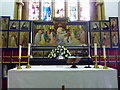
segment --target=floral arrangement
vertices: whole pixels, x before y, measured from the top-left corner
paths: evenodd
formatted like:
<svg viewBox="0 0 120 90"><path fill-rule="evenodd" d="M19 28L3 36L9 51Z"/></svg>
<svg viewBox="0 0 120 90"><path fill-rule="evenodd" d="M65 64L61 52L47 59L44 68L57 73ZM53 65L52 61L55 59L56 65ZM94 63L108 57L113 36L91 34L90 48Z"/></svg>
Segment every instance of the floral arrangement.
<svg viewBox="0 0 120 90"><path fill-rule="evenodd" d="M50 52L48 56L49 58L58 59L64 59L69 57L70 55L71 57L70 51L69 53L69 49L68 51L64 46L60 46L59 44L59 46Z"/></svg>

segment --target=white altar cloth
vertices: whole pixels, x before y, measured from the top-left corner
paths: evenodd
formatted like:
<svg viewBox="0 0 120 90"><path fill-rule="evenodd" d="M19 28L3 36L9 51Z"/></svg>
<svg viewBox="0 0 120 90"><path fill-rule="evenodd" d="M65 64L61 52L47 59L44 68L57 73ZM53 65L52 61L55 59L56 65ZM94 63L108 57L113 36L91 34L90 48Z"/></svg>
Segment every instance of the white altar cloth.
<svg viewBox="0 0 120 90"><path fill-rule="evenodd" d="M26 70L25 66L22 66L22 69L17 69L15 68L8 71L8 88L61 88L63 84L65 87L66 88L118 88L117 74L117 70L112 68L104 69L103 70L103 66L99 66L101 67L98 69L96 69L91 66L92 68L84 68L84 66L76 65L79 67L77 68L70 68L70 65L51 65L45 66L47 65L42 65L38 66L30 66L33 68L27 69Z"/></svg>

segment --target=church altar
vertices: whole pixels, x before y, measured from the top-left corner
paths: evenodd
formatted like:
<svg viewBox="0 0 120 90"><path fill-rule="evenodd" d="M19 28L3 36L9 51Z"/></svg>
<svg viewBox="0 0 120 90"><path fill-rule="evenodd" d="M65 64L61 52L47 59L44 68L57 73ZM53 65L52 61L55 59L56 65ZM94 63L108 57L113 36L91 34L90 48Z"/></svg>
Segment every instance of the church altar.
<svg viewBox="0 0 120 90"><path fill-rule="evenodd" d="M103 70L103 66L98 66L101 68L96 69L91 65L92 68L83 68L86 66L82 65L77 65L78 68L70 68L71 65L40 65L36 66L36 65L34 66L30 66L33 68L28 69L24 68L27 66L22 66L22 69L20 69L14 68L8 71L8 88L62 88L63 84L65 87L66 88L118 88L117 74L117 70L112 68L104 69Z"/></svg>

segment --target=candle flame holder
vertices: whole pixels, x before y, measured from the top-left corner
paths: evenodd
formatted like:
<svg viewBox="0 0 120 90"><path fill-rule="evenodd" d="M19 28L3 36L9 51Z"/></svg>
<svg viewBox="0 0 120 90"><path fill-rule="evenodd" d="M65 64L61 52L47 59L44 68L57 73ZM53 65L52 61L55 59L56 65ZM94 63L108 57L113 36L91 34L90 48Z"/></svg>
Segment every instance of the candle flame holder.
<svg viewBox="0 0 120 90"><path fill-rule="evenodd" d="M19 58L19 64L17 68L18 69L22 69L21 65L20 67L21 58Z"/></svg>
<svg viewBox="0 0 120 90"><path fill-rule="evenodd" d="M98 64L97 63L97 55L95 55L95 63L94 68L99 68Z"/></svg>
<svg viewBox="0 0 120 90"><path fill-rule="evenodd" d="M30 56L28 56L28 65L27 63L26 68L31 68L30 63L29 65L30 60Z"/></svg>
<svg viewBox="0 0 120 90"><path fill-rule="evenodd" d="M106 64L107 60L106 62L107 58L104 58L104 65L103 69L108 69L107 65Z"/></svg>

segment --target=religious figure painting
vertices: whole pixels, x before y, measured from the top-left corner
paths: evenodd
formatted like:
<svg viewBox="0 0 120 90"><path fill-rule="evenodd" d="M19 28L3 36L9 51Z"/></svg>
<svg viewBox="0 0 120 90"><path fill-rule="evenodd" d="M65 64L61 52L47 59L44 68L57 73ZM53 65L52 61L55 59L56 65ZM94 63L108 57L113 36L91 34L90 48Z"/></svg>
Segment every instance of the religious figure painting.
<svg viewBox="0 0 120 90"><path fill-rule="evenodd" d="M18 30L19 28L19 21L17 21L11 20L10 22L9 29L12 30Z"/></svg>
<svg viewBox="0 0 120 90"><path fill-rule="evenodd" d="M87 44L87 28L83 25L69 25L69 28L67 29L63 28L61 24L59 24L56 30L54 27L54 29L49 27L47 29L47 25L43 27L39 28L41 29L36 29L32 32L34 32L34 45L37 46L42 46L40 45L46 46L44 45L48 46L52 46L50 45L55 46L60 44L65 45L74 45L81 46L79 45L84 46L82 45L86 46Z"/></svg>
<svg viewBox="0 0 120 90"><path fill-rule="evenodd" d="M87 30L84 25L70 25L66 27L69 29L65 30L63 37L65 38L63 40L64 44L69 45L82 45L80 46L88 44L87 43L87 37L86 36ZM62 27L58 27L57 32L59 32L59 29ZM63 39L59 39L58 37L58 41L59 41ZM57 34L58 36L59 38L59 34ZM61 33L60 35L62 35ZM60 41L60 43L61 43L61 42Z"/></svg>
<svg viewBox="0 0 120 90"><path fill-rule="evenodd" d="M34 45L36 46L48 44L49 41L50 43L50 29L49 28L45 28L45 30L42 26L40 29L35 29L34 32Z"/></svg>
<svg viewBox="0 0 120 90"><path fill-rule="evenodd" d="M0 47L3 48L7 48L7 44L8 32L4 31L2 31L1 34L2 34L2 38L1 39L3 40L0 40L1 44L0 42Z"/></svg>
<svg viewBox="0 0 120 90"><path fill-rule="evenodd" d="M9 32L8 43L8 48L17 48L18 46L18 32Z"/></svg>
<svg viewBox="0 0 120 90"><path fill-rule="evenodd" d="M100 32L91 32L91 42L93 47L95 42L96 44L97 42L97 46L100 47Z"/></svg>
<svg viewBox="0 0 120 90"><path fill-rule="evenodd" d="M110 43L110 32L101 32L101 44L106 46L106 47L110 48L111 44Z"/></svg>
<svg viewBox="0 0 120 90"><path fill-rule="evenodd" d="M109 17L111 30L116 31L118 30L118 17Z"/></svg>
<svg viewBox="0 0 120 90"><path fill-rule="evenodd" d="M1 27L2 25L2 30L8 30L8 25L10 17L1 17L2 21L1 24L2 22Z"/></svg>
<svg viewBox="0 0 120 90"><path fill-rule="evenodd" d="M20 46L21 44L23 48L27 48L28 47L29 37L29 32L20 32Z"/></svg>
<svg viewBox="0 0 120 90"><path fill-rule="evenodd" d="M112 44L112 48L118 48L118 32L111 32Z"/></svg>
<svg viewBox="0 0 120 90"><path fill-rule="evenodd" d="M110 30L110 26L109 21L101 21L101 30Z"/></svg>
<svg viewBox="0 0 120 90"><path fill-rule="evenodd" d="M20 24L20 30L30 30L30 22L26 21L21 21Z"/></svg>
<svg viewBox="0 0 120 90"><path fill-rule="evenodd" d="M94 31L95 29L95 31L100 30L100 26L99 22L95 21L97 22L93 21L95 22L90 22L90 29Z"/></svg>

